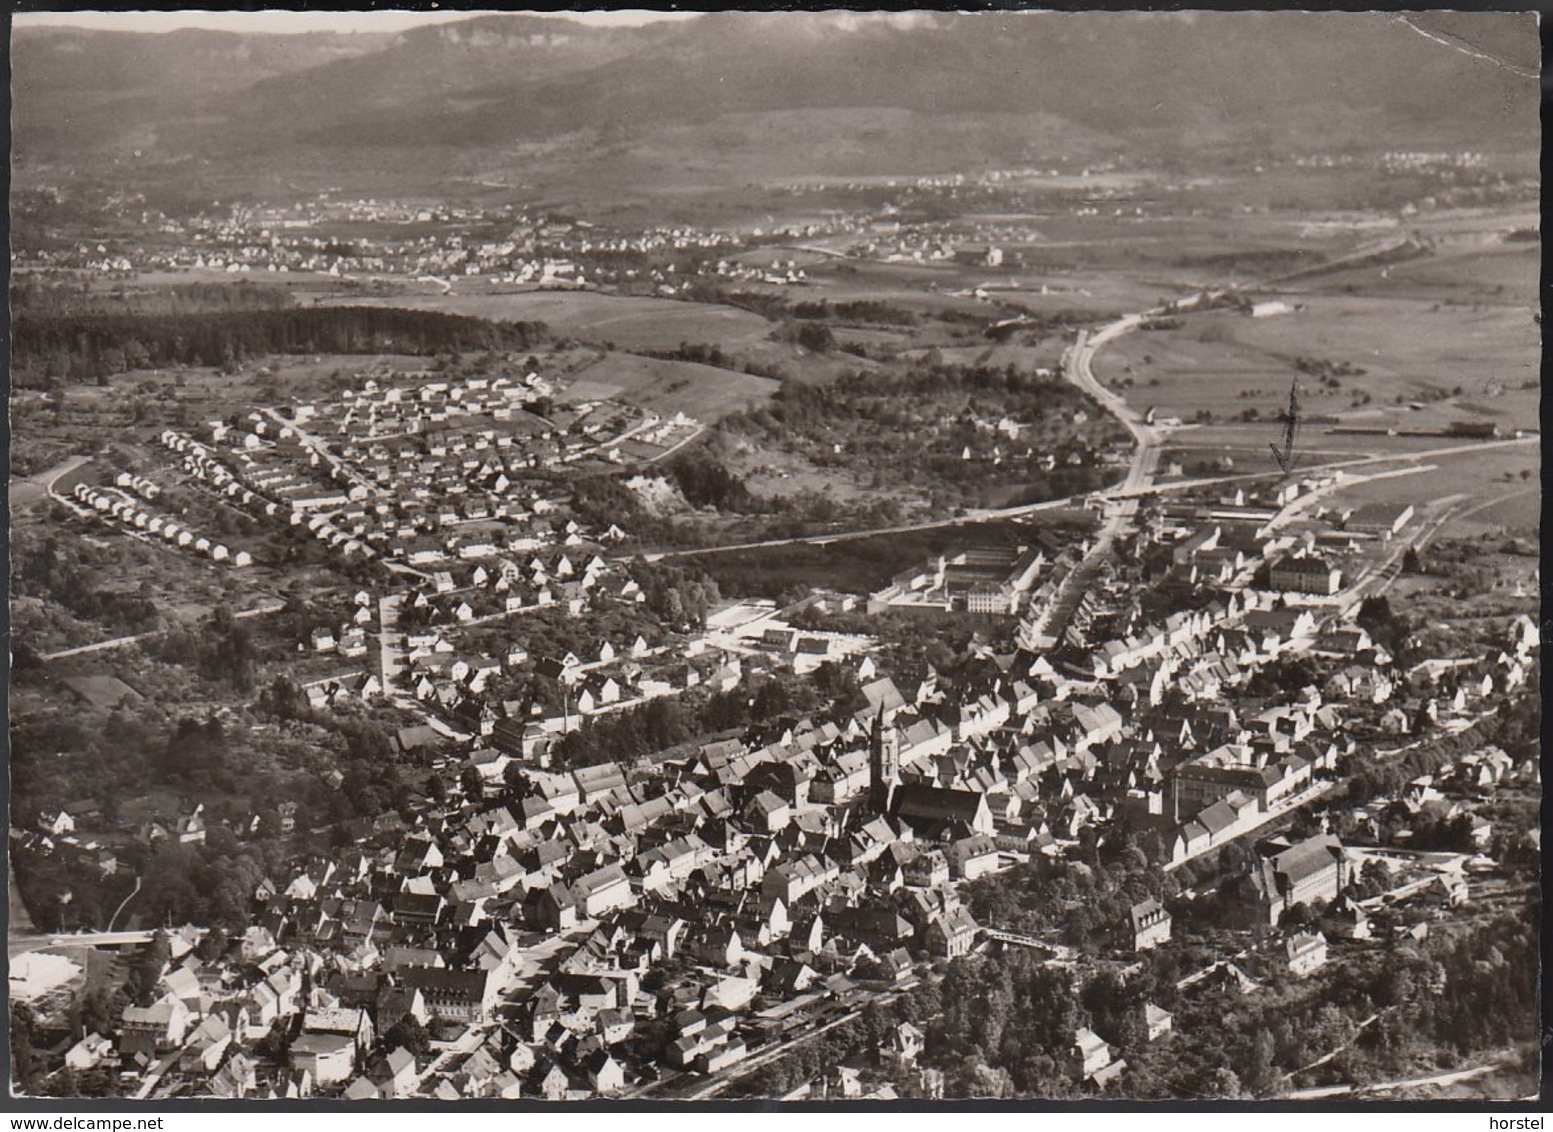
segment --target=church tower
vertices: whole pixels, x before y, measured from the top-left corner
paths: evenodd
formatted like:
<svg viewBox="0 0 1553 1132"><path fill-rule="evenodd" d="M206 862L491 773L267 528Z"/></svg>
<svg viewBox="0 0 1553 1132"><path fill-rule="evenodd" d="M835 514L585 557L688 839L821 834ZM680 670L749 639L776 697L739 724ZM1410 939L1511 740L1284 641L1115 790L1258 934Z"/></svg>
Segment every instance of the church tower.
<svg viewBox="0 0 1553 1132"><path fill-rule="evenodd" d="M895 787L899 781L899 759L897 735L892 727L886 735L882 706L875 718L870 737L870 806L876 814L888 813Z"/></svg>

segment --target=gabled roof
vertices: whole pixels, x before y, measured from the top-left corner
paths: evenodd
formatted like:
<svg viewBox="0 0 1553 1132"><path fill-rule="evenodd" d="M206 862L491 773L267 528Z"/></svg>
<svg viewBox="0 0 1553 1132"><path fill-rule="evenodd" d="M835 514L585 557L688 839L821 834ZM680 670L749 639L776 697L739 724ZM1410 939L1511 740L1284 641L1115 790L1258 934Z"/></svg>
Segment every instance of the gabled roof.
<svg viewBox="0 0 1553 1132"><path fill-rule="evenodd" d="M904 784L897 790L894 811L901 816L970 823L974 821L985 802L983 795L970 791L947 789L917 784Z"/></svg>
<svg viewBox="0 0 1553 1132"><path fill-rule="evenodd" d="M329 1032L311 1032L302 1034L291 1043L290 1050L293 1056L299 1053L321 1056L337 1054L345 1050L354 1050L356 1040L353 1036Z"/></svg>
<svg viewBox="0 0 1553 1132"><path fill-rule="evenodd" d="M771 792L763 790L753 798L749 807L767 817L782 810L790 808L788 802Z"/></svg>
<svg viewBox="0 0 1553 1132"><path fill-rule="evenodd" d="M1155 897L1152 896L1132 906L1129 913L1134 932L1138 931L1157 922L1162 918L1168 918L1169 914Z"/></svg>
<svg viewBox="0 0 1553 1132"><path fill-rule="evenodd" d="M484 970L453 970L445 968L423 967L411 967L403 970L399 976L405 986L414 987L429 995L462 998L472 1002L481 1002L486 992L490 973Z"/></svg>
<svg viewBox="0 0 1553 1132"><path fill-rule="evenodd" d="M1343 859L1343 848L1339 839L1331 835L1318 835L1297 844L1273 856L1272 861L1275 872L1286 878L1288 884L1292 886Z"/></svg>

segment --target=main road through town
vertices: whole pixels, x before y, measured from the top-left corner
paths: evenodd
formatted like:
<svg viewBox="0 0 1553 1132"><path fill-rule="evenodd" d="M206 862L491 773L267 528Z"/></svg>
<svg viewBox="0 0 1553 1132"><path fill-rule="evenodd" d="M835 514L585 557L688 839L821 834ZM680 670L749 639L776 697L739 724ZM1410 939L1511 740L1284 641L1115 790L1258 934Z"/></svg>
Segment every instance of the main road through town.
<svg viewBox="0 0 1553 1132"><path fill-rule="evenodd" d="M1133 436L1136 445L1126 476L1121 483L1095 493L1093 497L1103 501L1107 512L1085 556L1067 574L1037 623L1030 623L1025 632L1028 644L1047 644L1057 641L1103 563L1108 559L1116 539L1135 518L1139 505L1137 496L1151 488L1158 465L1163 430L1146 421L1143 415L1116 393L1104 387L1093 374L1093 360L1103 345L1137 329L1155 310L1122 317L1095 332L1080 331L1073 346L1064 355L1062 371L1065 376L1121 422Z"/></svg>

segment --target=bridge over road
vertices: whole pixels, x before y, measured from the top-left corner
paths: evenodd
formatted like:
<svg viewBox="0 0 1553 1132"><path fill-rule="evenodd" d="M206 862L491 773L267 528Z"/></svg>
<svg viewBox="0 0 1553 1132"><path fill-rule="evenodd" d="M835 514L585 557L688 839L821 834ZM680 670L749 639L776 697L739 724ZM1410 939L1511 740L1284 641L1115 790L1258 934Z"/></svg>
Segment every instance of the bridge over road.
<svg viewBox="0 0 1553 1132"><path fill-rule="evenodd" d="M986 940L1002 943L1007 946L1017 946L1041 951L1050 954L1056 961L1069 961L1076 957L1076 952L1073 948L1058 944L1032 936L993 928L983 928L982 935Z"/></svg>

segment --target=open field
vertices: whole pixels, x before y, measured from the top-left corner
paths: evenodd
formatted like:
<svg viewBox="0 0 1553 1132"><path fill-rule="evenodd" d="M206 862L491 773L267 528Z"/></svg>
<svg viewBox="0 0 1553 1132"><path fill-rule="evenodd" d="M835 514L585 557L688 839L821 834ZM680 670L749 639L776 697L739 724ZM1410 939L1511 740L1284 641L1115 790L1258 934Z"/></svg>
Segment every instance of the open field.
<svg viewBox="0 0 1553 1132"><path fill-rule="evenodd" d="M1495 232L1461 237L1441 236L1449 242L1435 255L1389 266L1384 272L1371 268L1336 272L1320 279L1319 290L1328 293L1339 290L1352 294L1384 298L1402 295L1415 301L1447 304L1488 305L1521 303L1533 310L1538 283L1540 248L1534 243L1504 243ZM1303 288L1291 285L1291 292L1296 293Z"/></svg>
<svg viewBox="0 0 1553 1132"><path fill-rule="evenodd" d="M756 313L728 305L586 292L527 291L496 294L458 294L388 298L336 298L328 301L344 304L379 305L448 312L489 319L545 322L555 336L612 348L621 352L673 350L684 344L715 345L740 364L747 363L803 381L821 383L852 371L870 369L877 363L842 352L819 354L771 337L774 325ZM715 398L722 399L723 370L710 371L720 376L710 384ZM805 297L821 297L810 291L803 291ZM740 408L748 401L741 391Z"/></svg>
<svg viewBox="0 0 1553 1132"><path fill-rule="evenodd" d="M1067 336L1055 335L1043 339L1035 346L1021 344L988 342L984 338L971 345L942 347L935 347L938 357L950 365L1002 368L1012 365L1017 369L1028 370L1049 369L1055 371L1070 340ZM920 348L907 355L915 361L926 357L928 350Z"/></svg>
<svg viewBox="0 0 1553 1132"><path fill-rule="evenodd" d="M1177 289L1159 287L1116 273L1083 269L1098 258L1091 245L1069 248L1046 248L1036 244L1021 251L1029 266L988 268L942 263L888 263L877 260L852 260L813 267L808 271L814 289L833 301L861 299L882 301L923 314L947 310L999 317L997 306L1005 304L1043 313L1066 311L1110 313L1140 309L1181 294ZM987 297L978 299L971 293L981 287Z"/></svg>
<svg viewBox="0 0 1553 1132"><path fill-rule="evenodd" d="M1303 412L1371 427L1434 428L1459 420L1496 420L1504 428L1521 427L1537 419L1538 388L1521 388L1536 379L1539 360L1538 329L1526 307L1439 305L1417 299L1322 294L1303 297L1306 309L1274 318L1256 319L1223 310L1188 316L1182 328L1133 334L1111 345L1097 361L1097 376L1107 384L1130 378L1135 384L1127 397L1188 421L1201 409L1222 420L1252 409L1263 419L1275 419L1287 402L1289 382L1299 379ZM1294 362L1301 357L1358 371L1336 375L1337 388L1324 387L1317 376L1299 371ZM1370 401L1354 405L1365 394Z"/></svg>
<svg viewBox="0 0 1553 1132"><path fill-rule="evenodd" d="M1472 502L1460 517L1447 524L1443 533L1454 536L1470 536L1474 534L1520 529L1536 531L1540 525L1541 505L1541 487L1534 479L1531 483L1514 486L1506 482L1502 491L1489 500Z"/></svg>
<svg viewBox="0 0 1553 1132"><path fill-rule="evenodd" d="M530 291L501 294L417 296L392 299L357 298L330 300L334 304L357 303L446 312L494 320L543 321L556 335L577 337L596 342L612 342L624 349L671 349L683 342L717 342L730 349L765 339L771 328L766 321L755 314L730 307L657 298L619 296L579 291Z"/></svg>
<svg viewBox="0 0 1553 1132"><path fill-rule="evenodd" d="M1402 476L1378 478L1338 489L1329 502L1358 506L1378 502L1423 505L1445 500L1450 516L1433 538L1495 538L1508 533L1535 540L1541 511L1540 446L1535 436L1520 444L1395 437L1323 436L1312 431L1297 449L1296 471L1328 462L1371 457L1398 457L1395 465L1384 462L1351 468L1356 475L1372 475L1414 464L1424 470ZM1235 461L1230 474L1271 473L1276 470L1267 448L1268 425L1235 424L1183 431L1168 451L1167 460L1182 462L1188 474L1225 456ZM1507 561L1501 564L1513 572L1524 572L1527 562ZM1401 458L1410 454L1421 457L1413 462Z"/></svg>
<svg viewBox="0 0 1553 1132"><path fill-rule="evenodd" d="M774 380L715 367L691 363L653 359L622 352L602 352L595 361L581 366L570 374L570 379L618 387L620 400L636 404L667 416L680 411L704 422L712 422L732 412L741 411L768 400L780 384Z"/></svg>
<svg viewBox="0 0 1553 1132"><path fill-rule="evenodd" d="M1346 433L1335 431L1331 424L1306 422L1299 432L1295 447L1295 468L1360 457L1426 453L1442 447L1497 443L1445 437ZM1254 462L1271 461L1268 444L1281 438L1282 426L1271 411L1256 421L1229 420L1203 425L1189 425L1173 432L1166 448L1173 455L1193 460L1223 454L1234 458L1238 467L1243 453L1255 457ZM1388 415L1372 410L1370 416L1356 415L1348 419L1348 426L1384 429L1391 422L1403 428L1423 427L1414 414L1391 421ZM1143 398L1142 391L1128 391L1137 394L1140 405L1153 403ZM1306 404L1302 387L1301 402ZM1249 472L1257 468L1238 468ZM1535 420L1525 422L1535 427Z"/></svg>

